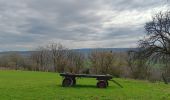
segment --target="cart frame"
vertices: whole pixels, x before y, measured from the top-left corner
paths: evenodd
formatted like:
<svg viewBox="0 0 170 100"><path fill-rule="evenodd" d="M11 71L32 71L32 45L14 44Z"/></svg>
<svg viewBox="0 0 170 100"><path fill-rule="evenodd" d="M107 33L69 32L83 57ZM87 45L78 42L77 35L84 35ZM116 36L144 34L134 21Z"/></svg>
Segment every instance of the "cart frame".
<svg viewBox="0 0 170 100"><path fill-rule="evenodd" d="M70 87L76 85L76 78L80 77L79 78L85 77L83 78L96 78L96 80L98 80L97 84L95 85L99 88L105 88L109 86L109 82L107 82L113 78L113 76L111 75L100 75L86 74L79 74L65 73L60 73L60 76L64 77L63 81L62 82L62 86L65 87Z"/></svg>

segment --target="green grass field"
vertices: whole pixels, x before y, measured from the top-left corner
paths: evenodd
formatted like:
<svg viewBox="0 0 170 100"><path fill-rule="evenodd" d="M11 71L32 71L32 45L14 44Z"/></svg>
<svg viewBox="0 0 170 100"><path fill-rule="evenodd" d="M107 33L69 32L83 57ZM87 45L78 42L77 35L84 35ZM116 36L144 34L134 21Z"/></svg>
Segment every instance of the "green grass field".
<svg viewBox="0 0 170 100"><path fill-rule="evenodd" d="M110 82L110 86L108 88L104 89L100 89L96 88L96 80L94 79L89 79L85 78L79 79L77 81L77 86L73 87L69 87L67 88L61 87L61 83L62 79L57 73L39 72L19 71L9 71L1 70L0 73L0 99L3 100L170 100L170 85L166 85L162 83L158 82L159 83L150 83L146 81L141 81L125 79L114 79L117 81L122 84L125 88L121 88L116 85L115 84Z"/></svg>

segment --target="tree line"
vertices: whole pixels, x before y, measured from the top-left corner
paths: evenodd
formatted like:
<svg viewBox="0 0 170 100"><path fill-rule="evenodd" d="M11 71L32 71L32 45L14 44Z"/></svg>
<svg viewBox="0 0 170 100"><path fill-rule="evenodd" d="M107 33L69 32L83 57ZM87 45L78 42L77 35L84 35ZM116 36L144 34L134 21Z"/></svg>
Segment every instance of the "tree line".
<svg viewBox="0 0 170 100"><path fill-rule="evenodd" d="M122 66L126 66L126 63L124 58L126 58L126 53L115 53L111 51L92 50L90 54L88 55L87 55L82 52L77 50L73 50L69 49L58 43L52 43L50 44L45 46L39 47L29 55L27 56L23 56L15 52L9 53L0 57L0 67L3 68L10 69L14 69L19 70L17 69L36 71L47 71L63 73L63 72L76 73L81 73L90 74L88 73L95 74L115 74L116 76L120 76L120 71Z"/></svg>

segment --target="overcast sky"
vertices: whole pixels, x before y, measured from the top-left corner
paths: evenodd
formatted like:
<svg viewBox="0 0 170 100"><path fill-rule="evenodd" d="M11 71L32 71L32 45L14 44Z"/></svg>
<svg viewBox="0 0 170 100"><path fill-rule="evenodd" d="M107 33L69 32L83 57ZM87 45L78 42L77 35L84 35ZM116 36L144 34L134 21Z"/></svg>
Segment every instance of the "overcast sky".
<svg viewBox="0 0 170 100"><path fill-rule="evenodd" d="M0 0L0 51L21 50L32 50L38 46L44 45L53 42L59 42L69 48L117 48L122 48L135 47L138 40L142 38L145 34L144 27L143 29L145 23L151 20L152 16L156 13L163 10L164 11L168 9L169 5L167 0Z"/></svg>

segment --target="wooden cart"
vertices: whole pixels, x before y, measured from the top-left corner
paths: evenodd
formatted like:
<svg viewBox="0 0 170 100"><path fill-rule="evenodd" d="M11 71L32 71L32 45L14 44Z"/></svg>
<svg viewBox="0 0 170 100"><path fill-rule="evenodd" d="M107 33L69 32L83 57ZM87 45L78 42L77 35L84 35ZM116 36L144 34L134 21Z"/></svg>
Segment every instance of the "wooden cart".
<svg viewBox="0 0 170 100"><path fill-rule="evenodd" d="M96 80L98 80L97 84L96 84L98 88L105 88L109 86L109 82L107 81L112 81L121 87L122 87L120 84L113 80L110 79L114 78L110 75L98 75L84 74L78 74L64 73L60 73L60 76L64 77L63 81L62 82L62 86L64 87L68 87L76 85L76 78L79 77L92 78L96 78Z"/></svg>

